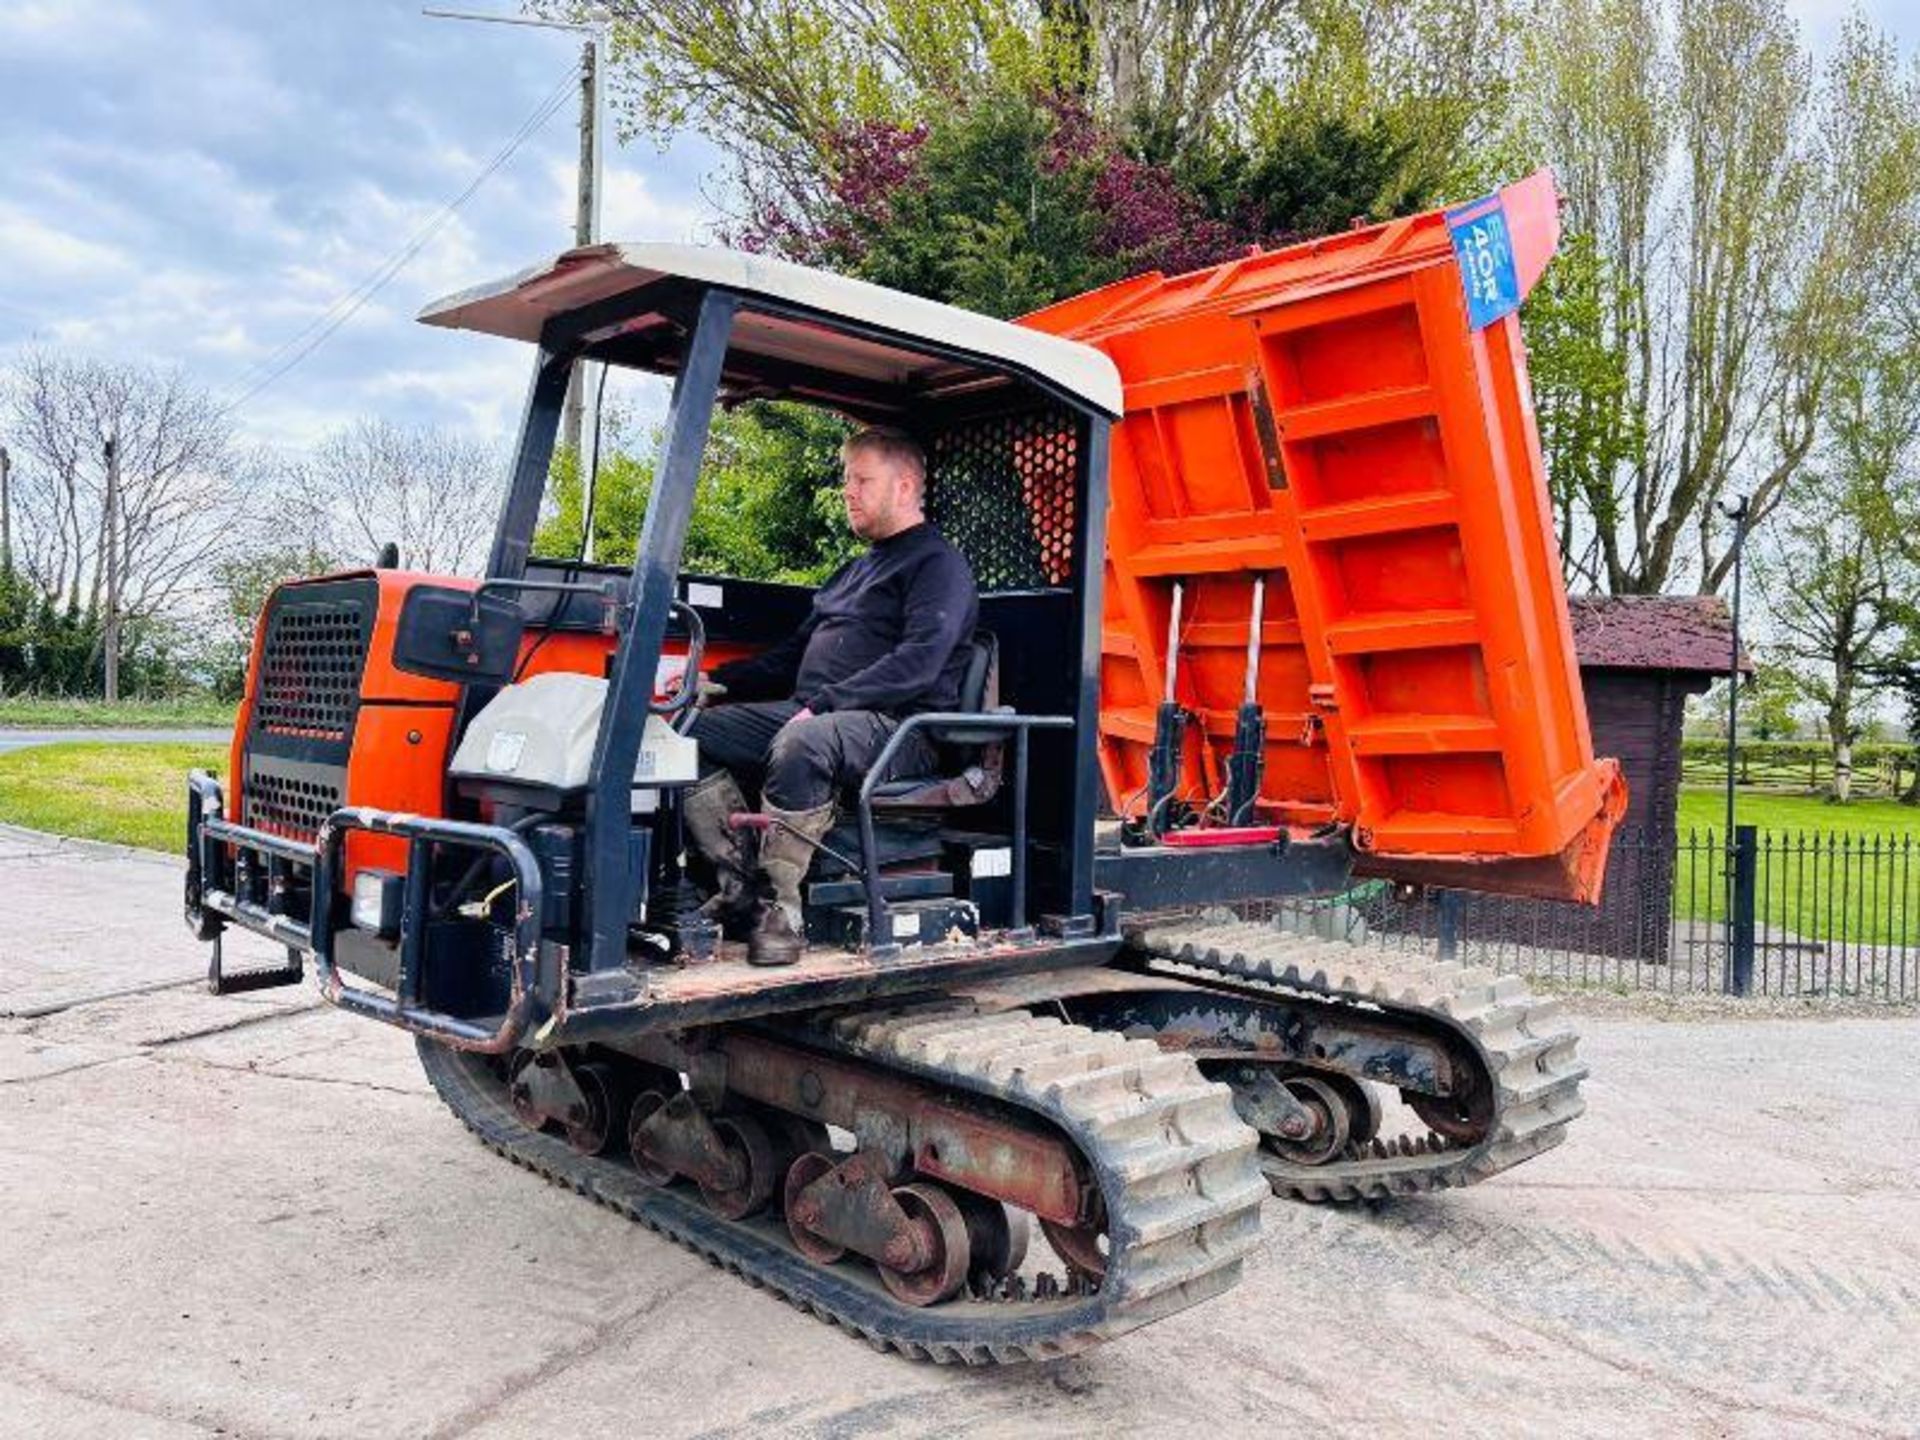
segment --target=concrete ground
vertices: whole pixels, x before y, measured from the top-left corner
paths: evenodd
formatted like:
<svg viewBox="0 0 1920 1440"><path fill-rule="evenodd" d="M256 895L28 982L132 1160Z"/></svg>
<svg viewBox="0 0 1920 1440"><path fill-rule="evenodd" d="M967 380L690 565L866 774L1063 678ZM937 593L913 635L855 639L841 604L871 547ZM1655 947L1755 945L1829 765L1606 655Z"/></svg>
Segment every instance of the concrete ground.
<svg viewBox="0 0 1920 1440"><path fill-rule="evenodd" d="M1892 1436L1920 1433L1920 1036L1913 1018L1673 1023L1617 1014L1584 1020L1590 1110L1561 1149L1478 1189L1372 1211L1268 1204L1266 1238L1241 1286L1222 1299L1063 1365L962 1373L888 1358L480 1149L428 1092L402 1034L319 1007L304 989L215 1001L194 986L205 961L180 924L173 866L0 833L0 1214L0 1434L30 1436L880 1435L1157 1434Z"/></svg>
<svg viewBox="0 0 1920 1440"><path fill-rule="evenodd" d="M0 753L36 745L74 741L113 744L170 742L223 743L231 737L231 729L92 729L42 730L0 728Z"/></svg>

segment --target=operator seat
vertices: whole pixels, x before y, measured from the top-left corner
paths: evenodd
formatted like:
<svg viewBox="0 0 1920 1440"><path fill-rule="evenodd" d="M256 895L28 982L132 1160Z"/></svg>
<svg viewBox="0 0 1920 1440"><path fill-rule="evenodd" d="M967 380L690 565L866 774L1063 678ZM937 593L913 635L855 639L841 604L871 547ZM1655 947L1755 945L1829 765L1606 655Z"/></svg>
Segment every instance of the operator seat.
<svg viewBox="0 0 1920 1440"><path fill-rule="evenodd" d="M940 828L943 812L990 803L999 792L1004 778L1005 733L956 724L936 727L929 732L943 763L938 773L890 777L876 786L873 794L876 840L882 866L935 857L940 853ZM983 629L974 636L955 711L982 715L1012 712L999 704L999 666L997 637ZM826 838L826 846L854 860L860 856L857 785L842 795L842 817ZM817 852L811 874L819 878L847 874L847 867L823 848Z"/></svg>

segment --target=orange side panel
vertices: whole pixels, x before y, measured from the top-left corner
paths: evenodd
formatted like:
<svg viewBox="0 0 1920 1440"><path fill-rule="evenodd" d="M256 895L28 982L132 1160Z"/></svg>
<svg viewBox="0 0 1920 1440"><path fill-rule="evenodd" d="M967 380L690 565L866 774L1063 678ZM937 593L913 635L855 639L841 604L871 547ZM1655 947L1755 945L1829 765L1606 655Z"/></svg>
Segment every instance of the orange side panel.
<svg viewBox="0 0 1920 1440"><path fill-rule="evenodd" d="M1244 673L1254 577L1267 579L1257 692L1268 722L1262 808L1280 823L1348 822L1370 872L1593 900L1624 792L1616 763L1593 757L1516 316L1473 330L1445 214L1437 211L1184 275L1139 277L1029 316L1023 323L1103 348L1122 371L1127 405L1112 446L1099 755L1113 805L1141 814L1175 583L1184 587L1176 698L1198 717L1186 773L1186 798L1200 804L1223 791ZM1522 294L1538 278L1559 238L1551 179L1544 171L1501 193Z"/></svg>
<svg viewBox="0 0 1920 1440"><path fill-rule="evenodd" d="M443 794L454 713L452 701L438 705L398 705L369 702L362 705L357 715L352 755L348 766L345 803L426 816L443 815ZM402 872L407 869L407 842L396 837L356 832L347 835L343 889L351 889L352 877L367 865Z"/></svg>

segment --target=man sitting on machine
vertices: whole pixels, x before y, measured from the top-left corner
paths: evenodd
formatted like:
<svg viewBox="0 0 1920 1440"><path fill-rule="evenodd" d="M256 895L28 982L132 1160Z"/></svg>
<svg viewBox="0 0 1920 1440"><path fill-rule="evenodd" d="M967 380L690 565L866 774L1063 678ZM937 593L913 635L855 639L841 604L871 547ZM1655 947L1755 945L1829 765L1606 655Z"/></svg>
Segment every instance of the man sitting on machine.
<svg viewBox="0 0 1920 1440"><path fill-rule="evenodd" d="M748 961L758 965L790 965L805 947L801 888L815 848L832 826L839 792L860 782L906 715L956 707L978 614L977 590L968 562L925 518L926 458L918 442L901 430L873 426L850 437L842 448L843 499L851 530L871 547L820 586L799 632L756 656L719 666L700 684L718 702L700 713L691 731L700 744L702 779L686 793L683 814L688 835L715 866L719 884L706 913L724 920L745 921L760 906L748 944ZM758 869L770 894L761 897L742 836L728 818L749 808L745 792L758 788L767 824L761 828ZM937 764L930 743L916 734L905 743L896 764L903 773L923 773Z"/></svg>

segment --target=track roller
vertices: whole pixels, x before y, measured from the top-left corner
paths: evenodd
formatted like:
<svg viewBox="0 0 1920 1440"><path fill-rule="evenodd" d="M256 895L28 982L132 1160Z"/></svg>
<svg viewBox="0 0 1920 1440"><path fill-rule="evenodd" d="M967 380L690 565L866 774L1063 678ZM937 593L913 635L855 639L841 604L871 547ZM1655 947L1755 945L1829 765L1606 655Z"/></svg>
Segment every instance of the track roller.
<svg viewBox="0 0 1920 1440"><path fill-rule="evenodd" d="M626 1076L613 1066L594 1061L570 1063L559 1053L539 1054L523 1050L515 1059L510 1076L510 1098L515 1114L531 1128L557 1127L572 1150L583 1156L601 1156L625 1143L632 1092Z"/></svg>
<svg viewBox="0 0 1920 1440"><path fill-rule="evenodd" d="M789 1170L784 1192L788 1232L802 1253L819 1264L833 1264L851 1251L873 1260L888 1291L904 1303L918 1307L935 1304L960 1292L972 1267L974 1231L960 1202L947 1188L927 1179L893 1186L889 1181L887 1161L871 1152L861 1150L840 1164L815 1151L801 1157ZM981 1207L976 1224L1000 1252L988 1258L1004 1265L1013 1255L1011 1231L1003 1241L992 1232L990 1219Z"/></svg>
<svg viewBox="0 0 1920 1440"><path fill-rule="evenodd" d="M1346 1101L1340 1090L1320 1076L1298 1075L1284 1080L1284 1086L1312 1118L1308 1133L1298 1139L1286 1135L1263 1134L1263 1140L1277 1154L1297 1164L1314 1165L1337 1159L1345 1152L1351 1136L1351 1123Z"/></svg>
<svg viewBox="0 0 1920 1440"><path fill-rule="evenodd" d="M816 1231L802 1218L803 1214L817 1215L817 1210L800 1204L799 1198L804 1191L834 1170L836 1163L831 1154L811 1152L799 1157L788 1169L784 1185L783 1208L790 1235L797 1249L808 1259L822 1266L835 1264L847 1254L847 1247L832 1242Z"/></svg>
<svg viewBox="0 0 1920 1440"><path fill-rule="evenodd" d="M967 1222L972 1264L971 1278L981 1290L1014 1274L1024 1262L1029 1248L1031 1228L1028 1213L1014 1209L999 1201L960 1188L951 1191Z"/></svg>
<svg viewBox="0 0 1920 1440"><path fill-rule="evenodd" d="M708 1116L685 1089L669 1095L656 1091L644 1091L633 1103L628 1142L637 1172L650 1184L662 1187L681 1175L695 1182L709 1208L727 1220L739 1220L764 1209L778 1185L780 1154L766 1127L750 1114Z"/></svg>
<svg viewBox="0 0 1920 1440"><path fill-rule="evenodd" d="M882 1262L879 1267L882 1282L896 1298L912 1306L929 1306L959 1293L969 1273L971 1251L969 1229L959 1206L943 1187L929 1181L896 1187L890 1194L909 1223L925 1237L915 1248L925 1254L924 1262L914 1269L897 1268Z"/></svg>

